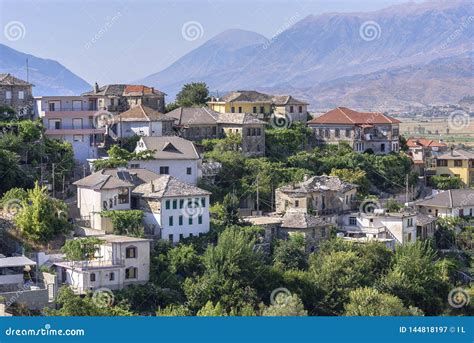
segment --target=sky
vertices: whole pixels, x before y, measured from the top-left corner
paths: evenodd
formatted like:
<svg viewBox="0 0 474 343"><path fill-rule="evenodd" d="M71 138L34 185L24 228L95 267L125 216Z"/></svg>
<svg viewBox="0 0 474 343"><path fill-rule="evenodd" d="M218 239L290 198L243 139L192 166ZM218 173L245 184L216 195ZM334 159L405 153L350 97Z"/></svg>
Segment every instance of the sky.
<svg viewBox="0 0 474 343"><path fill-rule="evenodd" d="M281 30L311 14L315 15L332 12L367 12L406 2L407 0L258 0L173 0L65 0L0 0L0 42L14 49L43 58L54 59L91 84L96 81L100 84L126 82L132 82L166 68L180 57L199 46L212 37L228 29L243 29L257 32L267 37L271 37ZM21 30L21 39L9 40L5 33L7 25L13 22Z"/></svg>

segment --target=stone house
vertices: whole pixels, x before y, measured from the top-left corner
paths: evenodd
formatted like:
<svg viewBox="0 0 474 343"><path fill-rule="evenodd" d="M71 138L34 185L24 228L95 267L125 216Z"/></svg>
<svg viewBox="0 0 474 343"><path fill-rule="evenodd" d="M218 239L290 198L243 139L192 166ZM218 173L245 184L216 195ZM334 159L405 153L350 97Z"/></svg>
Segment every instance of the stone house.
<svg viewBox="0 0 474 343"><path fill-rule="evenodd" d="M0 105L8 106L14 109L19 117L32 117L34 108L34 99L32 93L32 89L33 85L10 74L0 73Z"/></svg>
<svg viewBox="0 0 474 343"><path fill-rule="evenodd" d="M125 137L131 137L135 135L144 136L162 136L171 135L173 131L173 125L174 119L149 107L140 104L134 106L128 110L119 114L116 120L116 124L108 130L114 130L116 136L120 138Z"/></svg>

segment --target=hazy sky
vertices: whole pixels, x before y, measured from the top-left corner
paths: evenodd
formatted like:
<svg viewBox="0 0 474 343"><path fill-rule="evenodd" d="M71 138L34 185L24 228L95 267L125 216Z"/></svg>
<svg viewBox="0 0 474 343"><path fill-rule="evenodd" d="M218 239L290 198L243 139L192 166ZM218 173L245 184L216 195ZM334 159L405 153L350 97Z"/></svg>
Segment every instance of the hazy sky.
<svg viewBox="0 0 474 343"><path fill-rule="evenodd" d="M375 10L395 4L407 2L407 0L266 0L251 1L247 0L234 1L216 0L175 1L149 0L60 0L0 0L0 19L1 27L0 42L22 52L56 60L90 83L97 81L101 84L107 83L133 81L164 69L175 60L224 30L232 28L251 30L270 37L287 25L312 14L320 14L330 12L361 12ZM24 37L15 41L7 40L4 31L5 26L13 21L20 22L24 28Z"/></svg>

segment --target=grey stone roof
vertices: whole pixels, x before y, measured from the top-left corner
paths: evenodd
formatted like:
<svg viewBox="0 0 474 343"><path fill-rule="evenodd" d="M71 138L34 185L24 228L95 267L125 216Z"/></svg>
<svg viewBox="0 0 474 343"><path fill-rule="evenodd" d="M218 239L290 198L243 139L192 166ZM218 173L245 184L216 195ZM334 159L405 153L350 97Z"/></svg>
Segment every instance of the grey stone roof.
<svg viewBox="0 0 474 343"><path fill-rule="evenodd" d="M437 156L437 159L453 159L457 160L474 159L474 153L465 150L459 149L458 150L454 150Z"/></svg>
<svg viewBox="0 0 474 343"><path fill-rule="evenodd" d="M147 198L157 198L183 196L193 196L210 195L211 193L198 187L188 184L177 179L169 175L160 175L159 177L151 181L138 186L132 191L132 194L141 196Z"/></svg>
<svg viewBox="0 0 474 343"><path fill-rule="evenodd" d="M341 191L345 192L358 187L357 185L351 183L345 182L335 176L328 176L324 175L322 176L314 176L305 181L298 183L294 184L286 185L277 189L283 192L288 193L308 193L318 191Z"/></svg>
<svg viewBox="0 0 474 343"><path fill-rule="evenodd" d="M5 86L33 86L32 84L28 82L18 78L8 73L0 73L0 85Z"/></svg>
<svg viewBox="0 0 474 343"><path fill-rule="evenodd" d="M264 125L267 123L263 121L250 114L246 113L219 113L219 115L217 121L220 124L232 124L236 125L253 124L257 124Z"/></svg>
<svg viewBox="0 0 474 343"><path fill-rule="evenodd" d="M110 84L99 87L99 91L96 93L93 88L91 91L83 93L82 95L92 95L113 96L117 97L126 96L142 96L147 94L142 91L133 91L126 93L126 87L132 88L141 87L151 88L144 86L140 85L118 84ZM158 90L153 89L153 94L160 94L164 95L166 94Z"/></svg>
<svg viewBox="0 0 474 343"><path fill-rule="evenodd" d="M14 256L12 257L1 257L0 260L0 268L9 267L20 267L28 265L33 266L37 263L24 256Z"/></svg>
<svg viewBox="0 0 474 343"><path fill-rule="evenodd" d="M313 228L317 227L326 226L330 224L322 219L321 217L317 217L306 213L294 211L287 211L283 217L283 221L281 226L284 228L289 228L302 229Z"/></svg>
<svg viewBox="0 0 474 343"><path fill-rule="evenodd" d="M430 207L450 208L454 208L468 206L474 206L474 189L454 189L450 190L447 190L430 197L420 201L416 202L416 205Z"/></svg>
<svg viewBox="0 0 474 343"><path fill-rule="evenodd" d="M431 223L436 221L437 219L437 217L430 215L429 215L418 213L417 216L416 225L419 226L423 226Z"/></svg>
<svg viewBox="0 0 474 343"><path fill-rule="evenodd" d="M267 102L272 103L272 96L266 94L251 90L239 90L234 92L230 92L218 100L220 101L227 102L237 102L235 101L244 102Z"/></svg>
<svg viewBox="0 0 474 343"><path fill-rule="evenodd" d="M163 121L174 121L174 119L168 116L149 107L141 105L137 105L122 113L118 116L120 121L127 122L142 122Z"/></svg>
<svg viewBox="0 0 474 343"><path fill-rule="evenodd" d="M179 107L167 113L166 115L175 119L176 124L186 126L195 125L199 125L216 124L219 113L210 109L206 107Z"/></svg>
<svg viewBox="0 0 474 343"><path fill-rule="evenodd" d="M103 169L73 183L75 185L79 187L89 188L97 190L108 189L114 189L124 187L133 187L143 183L148 182L160 176L160 175L143 168L131 169L117 168Z"/></svg>
<svg viewBox="0 0 474 343"><path fill-rule="evenodd" d="M276 95L278 96L273 96L272 99L273 103L278 106L279 105L308 105L308 103L294 98L290 95Z"/></svg>
<svg viewBox="0 0 474 343"><path fill-rule="evenodd" d="M140 141L144 143L146 149L155 150L153 157L156 159L200 159L200 156L193 142L176 136L164 136L160 137L142 137L138 144L140 144Z"/></svg>

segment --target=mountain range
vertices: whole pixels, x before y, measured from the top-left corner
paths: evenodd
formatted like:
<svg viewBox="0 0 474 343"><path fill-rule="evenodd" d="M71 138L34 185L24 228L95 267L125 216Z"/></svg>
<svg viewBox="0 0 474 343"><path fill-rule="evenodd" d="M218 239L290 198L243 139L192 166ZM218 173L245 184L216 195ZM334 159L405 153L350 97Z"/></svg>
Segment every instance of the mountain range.
<svg viewBox="0 0 474 343"><path fill-rule="evenodd" d="M58 62L53 60L40 58L32 55L23 53L13 49L0 43L0 73L9 73L26 81L27 76L26 67L26 61L28 58L28 80L34 85L33 92L34 96L45 95L73 95L80 94L91 89L90 85Z"/></svg>
<svg viewBox="0 0 474 343"><path fill-rule="evenodd" d="M157 87L168 94L168 101L172 100L183 84L196 81L205 81L213 95L222 95L229 91L241 89L252 89L275 94L290 94L309 102L311 109L316 110L337 106L347 106L362 110L395 110L406 107L459 101L463 97L473 95L474 77L473 59L474 27L474 3L470 0L453 0L410 3L389 7L378 11L359 13L332 13L308 16L269 38L252 31L233 29L222 32L180 58L165 69L131 82ZM0 72L10 72L21 77L25 74L25 60L27 56L30 64L30 81L36 85L34 94L77 94L91 88L87 83L57 62L43 59L21 53L0 44Z"/></svg>

